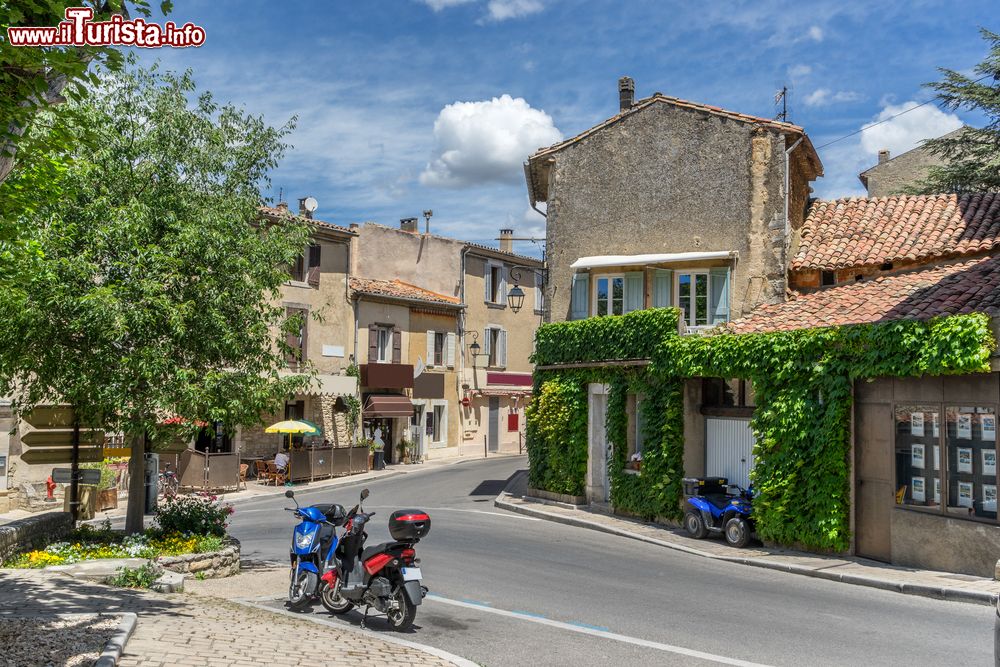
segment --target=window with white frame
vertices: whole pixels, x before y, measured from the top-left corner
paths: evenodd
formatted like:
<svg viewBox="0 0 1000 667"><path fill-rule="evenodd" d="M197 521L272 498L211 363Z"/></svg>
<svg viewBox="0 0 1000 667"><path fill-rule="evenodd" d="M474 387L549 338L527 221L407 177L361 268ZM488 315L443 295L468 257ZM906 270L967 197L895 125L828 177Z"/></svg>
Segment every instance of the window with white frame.
<svg viewBox="0 0 1000 667"><path fill-rule="evenodd" d="M710 275L709 271L678 271L676 275L676 302L681 312L681 318L688 327L710 326L711 322L711 316L709 311Z"/></svg>
<svg viewBox="0 0 1000 667"><path fill-rule="evenodd" d="M446 336L445 332L433 332L433 365L438 366L444 365L445 346Z"/></svg>
<svg viewBox="0 0 1000 667"><path fill-rule="evenodd" d="M499 264L488 262L485 266L484 282L485 284L485 301L492 304L502 305L506 305L506 283L505 272L503 264Z"/></svg>
<svg viewBox="0 0 1000 667"><path fill-rule="evenodd" d="M391 327L383 326L378 326L375 330L376 339L377 363L390 363L392 360L392 352L393 330Z"/></svg>
<svg viewBox="0 0 1000 667"><path fill-rule="evenodd" d="M428 367L444 367L453 368L455 363L454 359L456 340L456 336L454 332L438 332L430 330L426 332L427 338L426 363Z"/></svg>
<svg viewBox="0 0 1000 667"><path fill-rule="evenodd" d="M542 285L540 283L535 285L535 304L534 309L536 313L540 313L544 312L544 297Z"/></svg>
<svg viewBox="0 0 1000 667"><path fill-rule="evenodd" d="M432 442L439 444L445 442L447 438L447 406L443 404L434 404L433 411L435 428L432 437Z"/></svg>
<svg viewBox="0 0 1000 667"><path fill-rule="evenodd" d="M611 315L622 315L625 311L625 278L623 274L608 274L595 276L592 301L593 306L592 315L598 316Z"/></svg>
<svg viewBox="0 0 1000 667"><path fill-rule="evenodd" d="M484 353L487 357L489 367L505 367L507 363L507 332L501 327L492 325L485 328L484 332L485 336Z"/></svg>

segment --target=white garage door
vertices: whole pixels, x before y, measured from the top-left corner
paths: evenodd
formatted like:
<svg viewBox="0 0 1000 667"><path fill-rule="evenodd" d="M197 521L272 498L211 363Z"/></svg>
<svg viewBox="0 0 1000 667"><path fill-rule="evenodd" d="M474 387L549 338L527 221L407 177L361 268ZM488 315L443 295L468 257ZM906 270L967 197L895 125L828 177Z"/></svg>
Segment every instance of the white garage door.
<svg viewBox="0 0 1000 667"><path fill-rule="evenodd" d="M748 419L714 418L706 418L706 475L726 477L731 484L737 484L746 489L750 482L749 474L754 464L752 452L755 440Z"/></svg>

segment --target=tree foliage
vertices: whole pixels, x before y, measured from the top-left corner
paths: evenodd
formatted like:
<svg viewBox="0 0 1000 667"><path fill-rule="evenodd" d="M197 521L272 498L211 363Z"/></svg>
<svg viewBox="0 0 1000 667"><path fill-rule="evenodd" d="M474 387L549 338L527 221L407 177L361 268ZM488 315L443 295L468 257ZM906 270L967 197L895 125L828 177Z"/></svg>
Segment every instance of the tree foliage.
<svg viewBox="0 0 1000 667"><path fill-rule="evenodd" d="M926 178L917 186L916 191L924 193L955 192L1000 192L1000 35L983 28L981 32L989 47L989 52L984 60L975 67L971 76L953 70L942 68L943 80L926 85L936 92L939 103L946 109L955 110L979 111L986 116L988 122L981 128L966 127L960 132L925 141L924 147L944 161L943 165L931 167Z"/></svg>
<svg viewBox="0 0 1000 667"><path fill-rule="evenodd" d="M147 434L155 441L164 434L164 416L182 414L189 430L197 421L223 421L227 427L256 423L262 414L309 381L308 374L289 377L281 373L287 346L275 337L275 327L294 328L276 302L289 265L307 244L308 229L292 217L259 224L260 190L285 149L283 139L291 125L276 129L230 105L219 106L208 93L197 93L191 76L131 68L102 77L100 93L46 111L46 124L71 134L91 132L96 140L77 143L70 155L38 155L40 161L60 165L53 187L59 197L41 196L16 219L17 240L4 250L20 268L20 278L0 292L0 395L13 395L18 414L42 403L71 402L85 424L128 433L140 453ZM0 186L0 190L21 188L33 178L30 163Z"/></svg>

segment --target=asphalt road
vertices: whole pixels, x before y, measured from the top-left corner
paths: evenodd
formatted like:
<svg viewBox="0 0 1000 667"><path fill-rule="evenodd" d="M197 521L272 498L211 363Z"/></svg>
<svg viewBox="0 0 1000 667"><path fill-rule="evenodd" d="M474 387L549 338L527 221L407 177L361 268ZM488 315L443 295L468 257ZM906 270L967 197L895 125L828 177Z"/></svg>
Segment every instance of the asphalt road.
<svg viewBox="0 0 1000 667"><path fill-rule="evenodd" d="M296 490L300 503L338 502L350 508L363 485L372 490L366 509L378 513L369 526L369 545L389 539L385 520L393 509L417 507L432 516L432 531L417 547L425 583L432 592L418 611L414 630L406 638L447 650L487 666L556 665L700 665L704 664L833 665L992 665L992 608L921 598L711 560L628 539L503 512L492 507L492 500L515 471L526 466L525 458L505 458L452 465L363 484L326 489ZM241 540L244 557L286 562L294 518L279 509L291 503L282 497L239 503L230 530ZM358 625L361 613L354 611L338 619ZM369 629L385 630L382 620L369 618ZM318 603L313 613L327 614Z"/></svg>

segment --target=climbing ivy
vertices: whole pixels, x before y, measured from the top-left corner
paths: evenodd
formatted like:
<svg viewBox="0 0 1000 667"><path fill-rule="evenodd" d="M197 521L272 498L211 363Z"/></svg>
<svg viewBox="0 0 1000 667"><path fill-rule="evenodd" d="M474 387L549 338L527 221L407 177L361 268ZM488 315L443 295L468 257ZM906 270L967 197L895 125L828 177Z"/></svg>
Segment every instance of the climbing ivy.
<svg viewBox="0 0 1000 667"><path fill-rule="evenodd" d="M751 425L756 437L754 483L759 495L754 502L758 531L764 539L816 549L843 551L849 546L850 419L854 381L884 376L915 376L989 371L989 357L995 345L986 314L968 314L942 317L926 321L900 321L770 333L676 336L677 312L672 309L656 309L620 316L546 325L539 328L535 357L536 365L649 357L648 367L606 366L582 369L543 369L536 371L536 398L528 412L528 446L533 486L566 493L583 493L587 459L587 382L610 384L607 430L615 451L609 465L613 506L647 518L679 519L683 468L683 380L694 377L741 377L753 381L757 405ZM626 406L628 393L640 394L645 423L642 474L624 474L628 424Z"/></svg>

